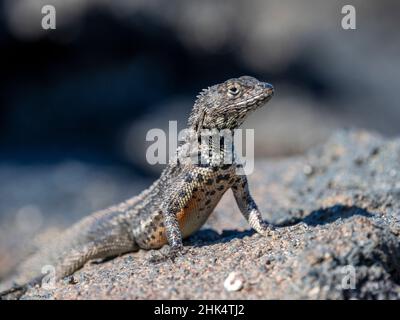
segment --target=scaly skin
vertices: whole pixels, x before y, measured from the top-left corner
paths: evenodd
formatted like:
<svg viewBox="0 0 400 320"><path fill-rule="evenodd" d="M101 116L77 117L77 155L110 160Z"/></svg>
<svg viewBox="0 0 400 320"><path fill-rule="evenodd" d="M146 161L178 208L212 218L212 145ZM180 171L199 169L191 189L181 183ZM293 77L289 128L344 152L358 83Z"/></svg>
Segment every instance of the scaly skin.
<svg viewBox="0 0 400 320"><path fill-rule="evenodd" d="M245 76L235 79L231 79L202 91L195 102L188 124L188 130L183 142L178 148L176 157L169 163L157 181L139 195L120 204L92 214L86 217L61 234L59 238L35 254L20 266L15 281L17 286L0 295L4 298L16 291L22 293L27 286L38 282L42 279L41 268L45 265L55 266L55 276L57 280L69 275L84 265L88 260L103 259L142 249L152 249L159 248L168 243L170 247L170 256L174 256L183 250L182 240L197 231L205 222L225 192L231 188L241 212L253 229L265 236L269 235L272 227L264 222L254 200L250 194L246 176L237 174L240 165L233 159L232 163L225 164L226 153L221 146L222 142L219 137L217 143L198 144L203 129L233 130L239 127L250 113L266 103L273 96L273 87L252 77ZM216 147L220 151L209 154L203 153L197 158L200 151L208 151ZM202 161L192 161L193 157Z"/></svg>

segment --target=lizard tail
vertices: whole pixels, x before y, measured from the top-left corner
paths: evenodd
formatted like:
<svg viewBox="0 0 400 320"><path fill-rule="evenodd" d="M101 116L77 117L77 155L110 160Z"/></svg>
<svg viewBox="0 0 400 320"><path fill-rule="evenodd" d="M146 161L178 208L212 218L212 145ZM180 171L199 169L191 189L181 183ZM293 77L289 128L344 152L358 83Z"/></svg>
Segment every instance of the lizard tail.
<svg viewBox="0 0 400 320"><path fill-rule="evenodd" d="M108 210L104 210L99 212L95 215L84 218L55 238L50 241L35 253L29 257L18 266L13 279L14 285L9 289L0 293L0 298L3 299L7 298L16 299L24 294L26 290L33 285L40 284L44 278L54 283L78 270L88 261L94 259L102 259L113 256L132 251L136 251L138 248L127 230L123 229L120 225L112 220L114 214L118 217L118 211Z"/></svg>

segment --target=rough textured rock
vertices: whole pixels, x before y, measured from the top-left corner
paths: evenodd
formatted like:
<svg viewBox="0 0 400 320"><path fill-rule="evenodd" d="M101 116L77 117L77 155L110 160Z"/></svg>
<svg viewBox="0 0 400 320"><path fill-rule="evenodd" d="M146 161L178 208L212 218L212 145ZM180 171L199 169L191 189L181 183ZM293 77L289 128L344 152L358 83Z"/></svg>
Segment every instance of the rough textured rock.
<svg viewBox="0 0 400 320"><path fill-rule="evenodd" d="M370 133L358 131L339 131L323 145L312 150L304 156L277 160L256 162L256 172L250 177L253 194L265 218L278 226L275 238L264 238L249 230L232 199L231 193L226 195L204 228L185 242L188 252L173 263L168 261L153 265L148 259L155 253L142 251L126 255L101 263L92 263L57 285L55 289L32 288L25 294L24 299L149 299L191 299L195 298L240 299L264 299L277 298L312 299L385 298L400 299L400 226L399 222L400 202L400 139L389 140ZM239 274L243 283L240 290L228 292L224 287L224 281L232 271Z"/></svg>

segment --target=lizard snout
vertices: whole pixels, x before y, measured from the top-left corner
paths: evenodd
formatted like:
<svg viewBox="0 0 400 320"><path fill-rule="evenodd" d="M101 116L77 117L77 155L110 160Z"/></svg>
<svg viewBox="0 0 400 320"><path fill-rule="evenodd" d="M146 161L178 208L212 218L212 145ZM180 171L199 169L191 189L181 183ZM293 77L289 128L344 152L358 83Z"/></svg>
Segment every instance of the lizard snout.
<svg viewBox="0 0 400 320"><path fill-rule="evenodd" d="M264 82L263 85L264 90L269 94L267 95L273 95L274 93L274 88L271 84Z"/></svg>

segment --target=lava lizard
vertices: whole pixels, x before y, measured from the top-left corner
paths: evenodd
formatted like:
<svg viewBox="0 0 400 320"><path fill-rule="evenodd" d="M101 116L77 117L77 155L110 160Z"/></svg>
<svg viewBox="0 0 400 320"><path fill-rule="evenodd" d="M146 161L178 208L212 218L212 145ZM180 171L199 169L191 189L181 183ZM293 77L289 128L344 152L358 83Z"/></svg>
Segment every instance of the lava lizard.
<svg viewBox="0 0 400 320"><path fill-rule="evenodd" d="M269 236L274 227L264 222L255 202L250 194L246 175L237 173L241 165L234 160L227 164L223 156L215 157L203 151L200 136L203 130L225 130L232 131L240 126L248 115L271 99L274 93L273 86L249 76L243 76L239 78L233 78L204 90L198 95L188 122L188 134L178 148L174 160L170 161L158 180L137 196L119 204L92 214L82 219L20 265L12 288L0 294L0 298L6 298L15 292L20 292L15 297L21 296L28 286L39 283L44 276L41 272L42 265L52 265L55 269L55 278L58 280L72 274L90 260L107 258L142 249L155 249L169 243L169 255L173 257L183 251L182 240L197 231L205 222L227 190L232 189L236 201L241 212L251 227L261 234ZM200 155L201 161L193 161L193 154ZM207 143L206 148L211 144Z"/></svg>

